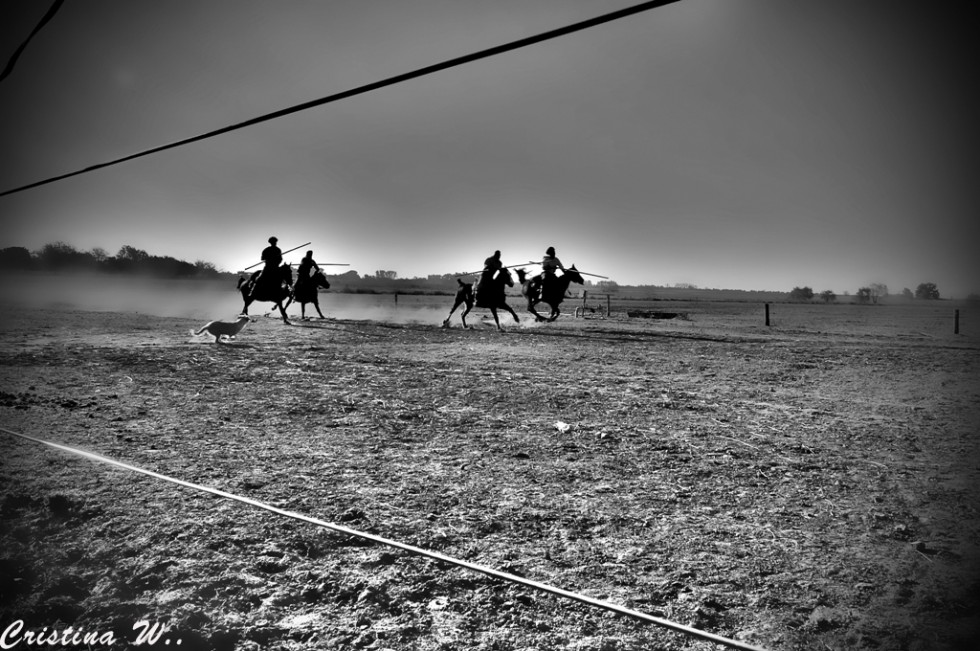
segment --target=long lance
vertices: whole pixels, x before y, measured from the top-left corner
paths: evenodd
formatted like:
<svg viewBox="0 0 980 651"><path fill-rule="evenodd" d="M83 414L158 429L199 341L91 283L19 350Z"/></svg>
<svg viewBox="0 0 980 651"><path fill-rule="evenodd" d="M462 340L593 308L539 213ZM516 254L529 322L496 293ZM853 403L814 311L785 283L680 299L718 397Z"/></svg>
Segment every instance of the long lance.
<svg viewBox="0 0 980 651"><path fill-rule="evenodd" d="M500 267L503 269L507 269L526 266L522 262L521 264L517 264ZM484 271L482 270L474 272L468 272L459 275L467 276L480 274Z"/></svg>
<svg viewBox="0 0 980 651"><path fill-rule="evenodd" d="M282 253L283 257L286 254L311 244L311 242L307 242ZM261 264L264 264L264 260L249 266L244 269L245 271Z"/></svg>
<svg viewBox="0 0 980 651"><path fill-rule="evenodd" d="M580 271L576 270L580 274L586 276L590 276L608 280L609 278L605 276ZM536 265L540 265L540 262L530 261L526 264Z"/></svg>
<svg viewBox="0 0 980 651"><path fill-rule="evenodd" d="M350 266L350 263L328 263L318 262L317 265L322 267L323 266ZM298 263L290 263L290 266L297 266Z"/></svg>

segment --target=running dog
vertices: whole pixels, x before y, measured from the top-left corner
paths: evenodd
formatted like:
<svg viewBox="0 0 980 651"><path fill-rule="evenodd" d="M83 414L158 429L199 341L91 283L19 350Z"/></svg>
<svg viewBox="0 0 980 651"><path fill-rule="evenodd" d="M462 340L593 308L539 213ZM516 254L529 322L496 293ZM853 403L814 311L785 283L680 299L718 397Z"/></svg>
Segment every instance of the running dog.
<svg viewBox="0 0 980 651"><path fill-rule="evenodd" d="M215 343L221 343L222 336L232 339L252 320L249 316L243 314L238 317L237 321L231 322L216 320L208 323L196 332L191 331L192 336L200 336L206 332L215 337Z"/></svg>

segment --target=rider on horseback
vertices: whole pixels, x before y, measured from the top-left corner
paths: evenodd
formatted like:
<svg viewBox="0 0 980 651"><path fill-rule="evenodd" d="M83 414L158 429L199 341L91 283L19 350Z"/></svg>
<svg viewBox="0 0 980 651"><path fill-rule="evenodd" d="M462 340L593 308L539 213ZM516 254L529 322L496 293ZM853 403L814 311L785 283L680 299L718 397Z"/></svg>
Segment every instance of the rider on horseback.
<svg viewBox="0 0 980 651"><path fill-rule="evenodd" d="M277 244L278 239L274 236L268 239L269 245L262 252L261 259L265 264L264 268L254 272L250 279L253 294L260 283L267 283L272 284L273 279L279 280L278 271L282 263L282 253Z"/></svg>
<svg viewBox="0 0 980 651"><path fill-rule="evenodd" d="M496 275L503 267L501 259L501 252L497 249L492 256L487 258L484 263L484 267L475 288L478 292L481 288L489 286L490 281L492 281Z"/></svg>
<svg viewBox="0 0 980 651"><path fill-rule="evenodd" d="M557 279L555 270L560 269L564 272L566 271L560 260L556 256L555 248L549 246L545 254L542 259L542 272L532 280L532 283L542 297L554 284Z"/></svg>
<svg viewBox="0 0 980 651"><path fill-rule="evenodd" d="M268 239L269 245L262 251L261 260L265 262L265 270L276 270L282 263L282 253L277 244L278 239L274 236L273 236Z"/></svg>
<svg viewBox="0 0 980 651"><path fill-rule="evenodd" d="M316 272L322 271L313 258L313 251L308 251L300 263L297 272L297 279L294 285L295 291L302 291L310 281L312 276L312 272L315 268Z"/></svg>

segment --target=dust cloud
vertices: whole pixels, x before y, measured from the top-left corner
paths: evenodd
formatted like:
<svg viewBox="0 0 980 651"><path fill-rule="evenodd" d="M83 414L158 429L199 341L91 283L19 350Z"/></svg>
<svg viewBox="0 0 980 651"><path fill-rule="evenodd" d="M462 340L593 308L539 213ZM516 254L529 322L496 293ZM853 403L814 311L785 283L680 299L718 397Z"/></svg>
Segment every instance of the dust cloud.
<svg viewBox="0 0 980 651"><path fill-rule="evenodd" d="M115 276L103 274L54 274L34 273L11 276L0 291L0 301L4 304L104 312L141 313L150 315L201 318L210 320L234 317L241 311L242 301L233 284L226 281L169 280L132 276Z"/></svg>
<svg viewBox="0 0 980 651"><path fill-rule="evenodd" d="M234 280L182 280L96 274L49 274L35 273L9 275L0 289L0 304L102 312L134 313L199 320L203 323L214 320L233 320L242 311L243 301ZM372 321L396 324L441 325L448 315L453 301L452 296L431 296L376 294L344 294L327 291L319 293L320 308L326 318L356 321ZM467 317L467 324L476 328L495 328L490 310L474 308ZM530 328L538 325L530 315L518 311L521 323L515 323L511 315L503 311L497 311L503 328ZM278 311L272 303L260 302L249 306L249 314L254 317L266 315L278 318ZM289 320L300 319L300 306L294 303L287 310ZM452 316L450 325L455 328L462 327L459 308ZM318 317L313 304L306 304L306 317ZM520 299L510 301L513 308L519 310Z"/></svg>

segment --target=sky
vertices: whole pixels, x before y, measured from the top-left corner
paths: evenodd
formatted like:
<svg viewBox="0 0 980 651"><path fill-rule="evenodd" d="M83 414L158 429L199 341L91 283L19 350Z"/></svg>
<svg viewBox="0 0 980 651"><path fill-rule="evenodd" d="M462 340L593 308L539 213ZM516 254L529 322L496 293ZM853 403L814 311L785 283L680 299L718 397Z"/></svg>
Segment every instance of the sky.
<svg viewBox="0 0 980 651"><path fill-rule="evenodd" d="M980 292L978 148L975 26L972 4L831 0L682 0L634 16L171 150L0 197L0 245L38 249L54 241L115 254L124 245L236 272L256 262L273 234L283 250L312 242L285 258L294 263L310 248L319 262L348 264L330 272L393 270L402 278L475 271L497 249L507 265L536 260L552 245L564 264L629 285L691 284L713 288L788 291L797 285L842 293L880 282L893 292L934 281L945 298ZM10 76L0 82L0 191L60 175L639 3L619 0L89 0L66 3L23 52ZM40 0L9 0L0 7L0 63L4 64L51 4Z"/></svg>

